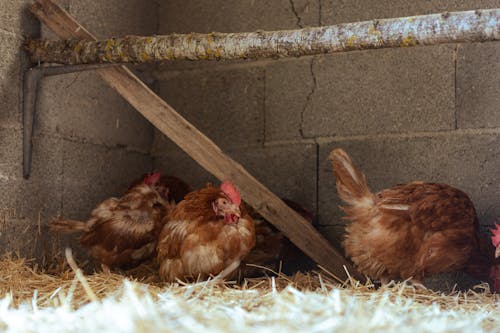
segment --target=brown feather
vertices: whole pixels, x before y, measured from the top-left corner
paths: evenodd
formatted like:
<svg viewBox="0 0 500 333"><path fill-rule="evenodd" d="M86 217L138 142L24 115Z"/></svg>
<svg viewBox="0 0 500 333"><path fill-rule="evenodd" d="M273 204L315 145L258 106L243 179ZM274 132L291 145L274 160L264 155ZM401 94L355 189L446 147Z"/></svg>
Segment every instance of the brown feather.
<svg viewBox="0 0 500 333"><path fill-rule="evenodd" d="M245 257L255 244L255 233L253 221L249 215L243 214L236 224L226 224L222 218L217 217L212 207L212 203L219 198L227 198L225 194L218 188L208 185L204 188L190 193L164 218L165 224L159 238L158 247L158 261L160 265L160 275L165 281L185 280L201 278L205 279L211 275L216 275Z"/></svg>
<svg viewBox="0 0 500 333"><path fill-rule="evenodd" d="M346 228L347 233L343 244L346 253L361 272L375 279L404 279L413 278L417 280L439 273L466 269L474 255L484 256L479 246L477 237L478 229L476 213L472 202L464 192L445 184L416 182L394 186L374 194L369 191L363 174L359 172L345 152L337 148L330 155L337 180L337 186L340 197L349 205L345 208L347 219L352 221Z"/></svg>
<svg viewBox="0 0 500 333"><path fill-rule="evenodd" d="M102 202L92 211L89 219L85 222L73 223L69 220L56 220L51 222L50 226L53 230L61 232L81 232L80 244L88 250L89 254L103 264L114 267L129 268L137 265L141 262L150 258L155 254L157 239L163 225L162 220L170 206L156 190L148 185L141 183L134 186L123 196L119 198L109 198Z"/></svg>
<svg viewBox="0 0 500 333"><path fill-rule="evenodd" d="M50 230L54 232L65 233L76 233L80 232L87 231L88 229L86 222L85 222L74 220L58 218L56 218L49 222L49 226Z"/></svg>

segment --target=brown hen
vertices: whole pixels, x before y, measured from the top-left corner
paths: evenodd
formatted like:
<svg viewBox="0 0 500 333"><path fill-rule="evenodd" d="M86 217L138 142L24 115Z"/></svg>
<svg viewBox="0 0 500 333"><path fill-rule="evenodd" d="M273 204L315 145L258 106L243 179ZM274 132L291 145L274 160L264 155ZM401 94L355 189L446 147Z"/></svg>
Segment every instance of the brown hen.
<svg viewBox="0 0 500 333"><path fill-rule="evenodd" d="M255 237L254 222L248 214L241 214L240 206L241 200L238 193L232 184L225 182L218 188L209 184L204 188L190 193L171 211L165 219L165 223L158 242L158 261L160 265L159 273L164 280L171 282L177 280L203 279L217 275L221 278L225 278L238 268L241 261L255 245Z"/></svg>
<svg viewBox="0 0 500 333"><path fill-rule="evenodd" d="M168 200L159 193L168 194L168 185L161 182L160 173L154 173L145 177L142 182L131 187L124 196L117 198L113 197L105 200L92 211L88 220L84 222L64 219L55 219L49 223L49 227L54 231L66 233L81 232L80 244L87 249L90 255L102 264L106 271L109 267L126 268L131 268L154 256L158 236L163 226L162 220L169 208Z"/></svg>
<svg viewBox="0 0 500 333"><path fill-rule="evenodd" d="M414 182L386 189L374 194L370 192L364 175L355 167L347 154L342 149L335 149L330 155L336 179L337 189L340 197L347 205L343 209L347 214L346 218L352 222L346 228L346 235L343 245L347 256L351 258L359 271L373 279L379 279L383 282L393 279L412 279L415 283L434 274L465 269L477 276L487 276L491 263L486 249L481 249L479 245L478 222L473 204L464 192L445 184Z"/></svg>

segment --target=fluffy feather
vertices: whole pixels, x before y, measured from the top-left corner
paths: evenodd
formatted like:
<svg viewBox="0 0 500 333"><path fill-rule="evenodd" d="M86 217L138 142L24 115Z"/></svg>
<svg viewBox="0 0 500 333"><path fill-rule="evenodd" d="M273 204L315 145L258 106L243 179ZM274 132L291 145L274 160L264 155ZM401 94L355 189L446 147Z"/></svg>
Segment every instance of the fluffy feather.
<svg viewBox="0 0 500 333"><path fill-rule="evenodd" d="M158 261L160 265L159 275L166 281L197 279L205 279L212 275L222 274L227 275L237 268L241 259L246 256L255 244L255 236L254 223L250 215L244 214L234 223L228 224L223 217L216 214L214 206L218 199L224 199L234 201L220 188L214 187L209 184L205 188L189 193L168 215L164 220L165 225L159 238L158 247ZM237 201L234 195L232 199Z"/></svg>
<svg viewBox="0 0 500 333"><path fill-rule="evenodd" d="M370 192L364 176L353 164L348 155L342 149L336 149L330 154L339 196L348 205L343 208L351 222L346 228L347 233L343 245L346 253L361 272L375 279L409 279L422 280L425 276L467 268L471 263L471 258L484 258L483 265L474 269L484 277L492 265L488 255L480 249L479 242L477 217L473 204L465 193L448 185L418 182L401 185L386 189L374 194Z"/></svg>
<svg viewBox="0 0 500 333"><path fill-rule="evenodd" d="M109 198L102 202L92 211L88 220L84 222L64 219L55 219L49 225L53 231L67 233L81 232L80 244L87 249L90 255L104 265L111 267L130 268L154 256L157 242L157 238L163 226L162 220L170 207L167 197L162 196L168 193L168 184L162 183L160 173L156 172L144 177L129 189L125 195L119 198Z"/></svg>

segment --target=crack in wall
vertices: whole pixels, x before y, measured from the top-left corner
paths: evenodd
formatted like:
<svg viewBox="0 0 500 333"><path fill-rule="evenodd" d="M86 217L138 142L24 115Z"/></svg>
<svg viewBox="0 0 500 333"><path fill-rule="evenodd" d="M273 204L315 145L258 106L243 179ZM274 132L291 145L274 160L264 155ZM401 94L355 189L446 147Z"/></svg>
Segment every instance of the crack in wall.
<svg viewBox="0 0 500 333"><path fill-rule="evenodd" d="M318 0L318 22L319 26L322 26L322 0Z"/></svg>
<svg viewBox="0 0 500 333"><path fill-rule="evenodd" d="M152 77L152 90L160 97L160 78L155 77L154 73L160 71L160 63L156 63L151 67L147 67L146 71L148 72L148 75ZM154 168L155 161L154 154L154 150L157 144L157 137L159 130L156 130L155 126L151 125L151 144L148 153L151 157L151 164ZM156 8L156 26L155 28L157 36L161 34L161 4L159 0L154 1Z"/></svg>
<svg viewBox="0 0 500 333"><path fill-rule="evenodd" d="M297 11L294 4L293 0L289 0L289 1L291 8L291 9L297 20L296 24L297 24L298 27L303 28L303 25L301 23L302 20Z"/></svg>
<svg viewBox="0 0 500 333"><path fill-rule="evenodd" d="M302 140L307 138L304 134L304 121L305 113L307 109L311 103L312 99L317 87L317 80L315 75L313 65L314 67L314 59L316 58L311 58L310 64L309 68L313 83L311 90L307 96L303 107L301 111L300 117L300 121L299 132L301 136Z"/></svg>

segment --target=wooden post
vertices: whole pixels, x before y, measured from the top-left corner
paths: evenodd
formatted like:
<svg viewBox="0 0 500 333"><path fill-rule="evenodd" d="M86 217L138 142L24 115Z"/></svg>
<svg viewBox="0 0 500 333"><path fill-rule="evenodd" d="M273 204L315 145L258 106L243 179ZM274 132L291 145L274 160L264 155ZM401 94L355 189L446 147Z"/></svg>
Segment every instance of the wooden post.
<svg viewBox="0 0 500 333"><path fill-rule="evenodd" d="M130 36L99 41L77 40L32 40L27 42L26 47L32 55L32 62L51 62L68 64L97 63L139 63L182 59L195 60L223 60L292 57L358 50L463 42L479 42L500 40L500 9L455 12L375 20L292 30L247 32L240 33L176 34L146 37L138 36Z"/></svg>
<svg viewBox="0 0 500 333"><path fill-rule="evenodd" d="M125 67L120 66L96 70L101 77L156 127L178 145L197 162L216 177L221 180L232 179L239 188L243 198L263 216L279 229L296 245L314 260L342 280L346 280L347 276L343 266L354 276L363 281L363 277L356 273L352 266L319 233L313 226L285 204L275 195L251 175L239 164L223 153L214 143L180 115ZM39 0L31 7L31 11L58 36L65 39L74 38L91 40L95 39L91 34L63 9L51 0Z"/></svg>

